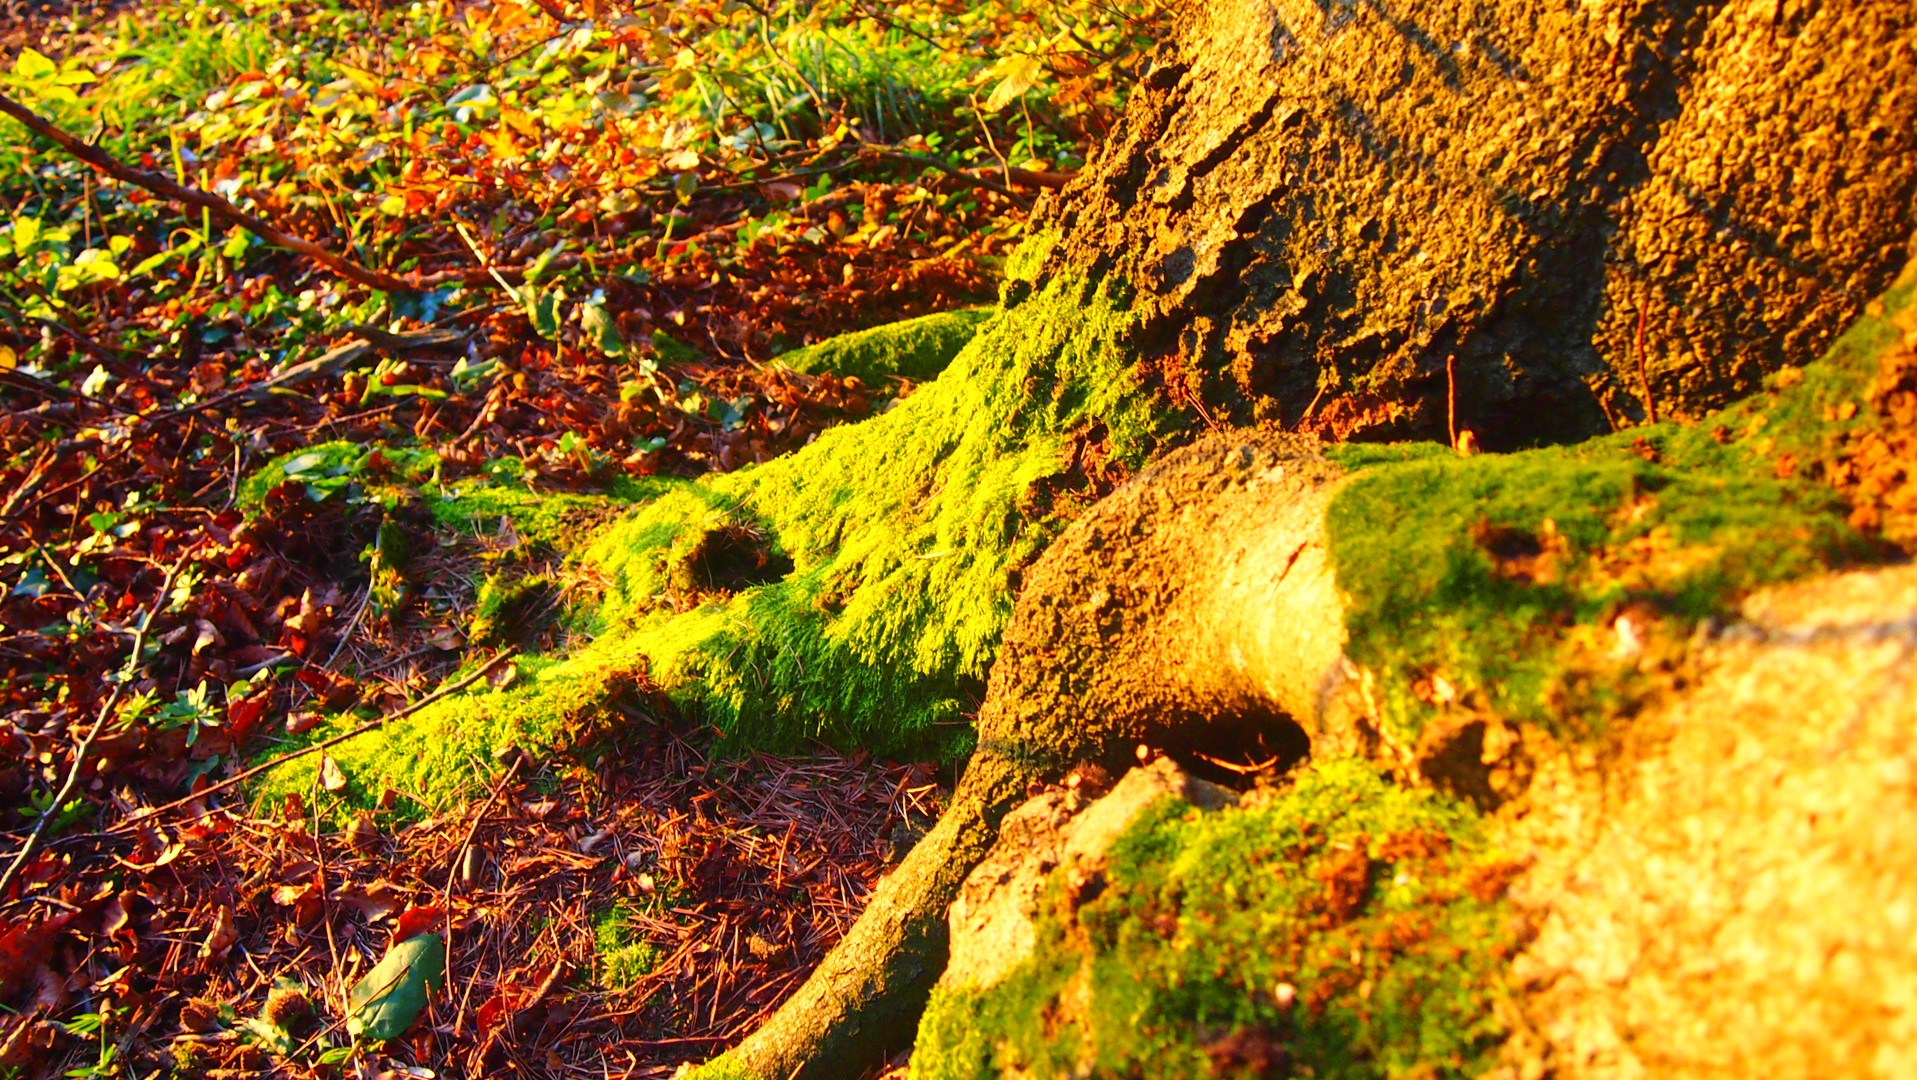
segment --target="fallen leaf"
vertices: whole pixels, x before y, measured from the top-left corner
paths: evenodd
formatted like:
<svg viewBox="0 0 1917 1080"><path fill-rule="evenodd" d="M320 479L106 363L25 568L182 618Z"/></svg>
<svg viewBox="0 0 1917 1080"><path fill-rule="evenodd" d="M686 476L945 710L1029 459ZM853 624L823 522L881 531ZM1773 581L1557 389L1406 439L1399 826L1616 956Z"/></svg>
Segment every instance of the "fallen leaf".
<svg viewBox="0 0 1917 1080"><path fill-rule="evenodd" d="M213 924L203 945L202 957L222 957L237 942L239 935L231 908L226 905L220 905L215 914Z"/></svg>
<svg viewBox="0 0 1917 1080"><path fill-rule="evenodd" d="M380 962L351 989L348 1002L350 1012L346 1027L352 1035L378 1041L398 1038L409 1028L425 1006L429 995L444 981L445 945L436 932L412 937L395 945Z"/></svg>
<svg viewBox="0 0 1917 1080"><path fill-rule="evenodd" d="M336 760L329 755L323 755L319 767L319 783L326 792L337 794L347 786L347 778Z"/></svg>
<svg viewBox="0 0 1917 1080"><path fill-rule="evenodd" d="M394 885L384 880L376 880L362 889L356 888L343 889L333 894L333 900L353 908L370 922L385 918L402 909L403 901Z"/></svg>
<svg viewBox="0 0 1917 1080"><path fill-rule="evenodd" d="M393 941L402 941L421 935L436 926L444 917L444 909L435 905L411 907L400 915L393 936Z"/></svg>
<svg viewBox="0 0 1917 1080"><path fill-rule="evenodd" d="M488 683L495 690L505 689L515 681L518 674L518 669L515 663L507 662L493 669L487 676Z"/></svg>
<svg viewBox="0 0 1917 1080"><path fill-rule="evenodd" d="M370 814L362 812L355 816L347 830L347 841L354 850L364 853L374 850L379 844L379 831Z"/></svg>

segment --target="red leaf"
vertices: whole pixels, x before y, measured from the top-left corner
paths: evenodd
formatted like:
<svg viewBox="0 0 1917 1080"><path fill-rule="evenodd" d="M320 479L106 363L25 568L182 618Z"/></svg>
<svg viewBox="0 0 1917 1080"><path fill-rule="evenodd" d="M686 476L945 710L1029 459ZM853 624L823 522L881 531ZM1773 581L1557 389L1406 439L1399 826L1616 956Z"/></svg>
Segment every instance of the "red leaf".
<svg viewBox="0 0 1917 1080"><path fill-rule="evenodd" d="M408 909L400 915L392 937L395 943L404 941L434 929L444 917L444 909L438 906L416 906Z"/></svg>

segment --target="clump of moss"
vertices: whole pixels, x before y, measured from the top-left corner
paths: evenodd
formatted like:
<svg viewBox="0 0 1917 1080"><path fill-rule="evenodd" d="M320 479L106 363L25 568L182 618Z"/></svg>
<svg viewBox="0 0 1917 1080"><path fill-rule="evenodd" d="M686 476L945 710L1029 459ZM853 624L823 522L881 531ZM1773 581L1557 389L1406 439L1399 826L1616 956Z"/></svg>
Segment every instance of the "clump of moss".
<svg viewBox="0 0 1917 1080"><path fill-rule="evenodd" d="M1652 690L1639 662L1655 623L1677 637L1759 585L1810 574L1860 557L1866 550L1833 492L1810 484L1781 482L1740 468L1678 466L1661 458L1669 432L1655 430L1568 447L1471 458L1436 456L1373 468L1354 479L1333 503L1328 522L1339 579L1348 596L1349 655L1378 675L1387 734L1414 745L1428 719L1453 702L1573 734L1590 732ZM1615 628L1621 614L1634 620L1623 638Z"/></svg>
<svg viewBox="0 0 1917 1080"><path fill-rule="evenodd" d="M934 1080L980 1080L1000 1076L1172 1078L1277 1075L1353 1078L1470 1076L1485 1070L1503 1034L1494 1018L1505 960L1518 941L1502 891L1517 869L1489 847L1477 816L1444 796L1397 786L1360 762L1347 760L1310 767L1282 792L1253 795L1239 807L1206 814L1171 800L1150 810L1111 848L1101 882L1052 881L1033 955L992 988L936 991L919 1029L913 1075Z"/></svg>
<svg viewBox="0 0 1917 1080"><path fill-rule="evenodd" d="M548 575L536 574L521 576L493 573L487 575L477 591L468 628L468 639L477 644L491 646L520 643L526 638L531 623L556 604L558 595L557 583Z"/></svg>
<svg viewBox="0 0 1917 1080"><path fill-rule="evenodd" d="M595 980L600 986L614 990L626 990L654 969L659 959L658 949L649 942L634 938L631 923L633 912L624 905L614 905L594 920L594 934L596 967Z"/></svg>
<svg viewBox="0 0 1917 1080"><path fill-rule="evenodd" d="M1162 421L1128 377L1129 357L1123 344L1132 322L1124 298L1085 283L1060 281L1012 290L1020 299L988 321L942 376L879 417L826 432L801 451L759 466L667 491L602 534L585 555L608 582L599 622L600 645L650 657L653 675L741 743L779 748L812 736L882 750L924 750L930 738L958 750L1012 604L1017 572L1055 536L1061 520L1028 518L1021 500L1034 482L1060 471L1069 433L1103 422L1118 458L1136 463L1155 445ZM791 568L781 579L713 596L689 611L676 601L670 552L724 524L750 529Z"/></svg>
<svg viewBox="0 0 1917 1080"><path fill-rule="evenodd" d="M799 373L853 376L871 386L892 375L919 380L933 378L947 367L993 312L980 308L933 314L838 337L783 354L779 359Z"/></svg>
<svg viewBox="0 0 1917 1080"><path fill-rule="evenodd" d="M1062 471L1072 435L1102 424L1114 459L1136 465L1155 447L1166 421L1130 378L1128 297L1082 280L1029 281L1036 259L1028 253L1015 267L1006 309L989 317L944 374L890 410L861 423L829 430L801 451L746 470L695 480L622 480L604 496L546 494L495 481L466 480L424 497L440 527L494 531L503 516L523 540L551 544L600 590L598 606L581 614L569 655L520 659L520 682L505 693L479 693L436 704L393 729L360 738L337 753L342 765L387 773L442 792L502 740L533 746L560 735L567 714L589 708L624 674L642 667L686 709L718 725L733 745L788 749L812 738L892 752L963 752L1020 572L1063 526L1063 515L1034 514L1026 495L1034 483ZM690 554L711 549L713 535L745 536L761 559L718 587L685 588ZM274 779L273 788L305 784L297 765Z"/></svg>
<svg viewBox="0 0 1917 1080"><path fill-rule="evenodd" d="M1911 307L1917 280L1909 274L1815 364L1771 375L1765 392L1701 421L1635 428L1573 446L1463 459L1436 445L1333 447L1327 453L1358 472L1330 508L1328 526L1340 583L1347 593L1348 653L1373 673L1388 738L1414 746L1436 716L1460 708L1543 725L1561 735L1590 736L1662 691L1697 623L1728 612L1755 588L1884 556L1884 548L1854 527L1853 507L1843 497L1846 454L1883 419L1862 406L1887 354L1902 343L1897 317Z"/></svg>

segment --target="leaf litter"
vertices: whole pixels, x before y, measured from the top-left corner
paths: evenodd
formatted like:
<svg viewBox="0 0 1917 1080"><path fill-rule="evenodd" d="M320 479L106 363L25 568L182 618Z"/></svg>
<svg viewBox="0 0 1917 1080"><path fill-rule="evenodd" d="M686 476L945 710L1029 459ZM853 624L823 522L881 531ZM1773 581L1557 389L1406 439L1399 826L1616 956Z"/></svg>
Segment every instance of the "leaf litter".
<svg viewBox="0 0 1917 1080"><path fill-rule="evenodd" d="M5 90L127 163L221 195L285 230L421 283L414 293L375 293L81 166L0 121L0 454L0 853L27 852L0 897L0 1067L33 1076L494 1074L662 1076L735 1042L792 991L856 917L873 884L940 810L939 770L823 748L804 758L711 759L714 736L649 692L575 736L573 755L477 762L485 797L432 804L323 760L315 788L273 806L213 788L341 715L392 716L478 662L495 687L518 678L509 642L471 640L478 591L490 568L557 580L547 613L573 589L550 542L530 542L510 519L450 527L422 509L427 494L475 476L550 498L762 462L912 392L912 382L794 372L780 354L849 331L992 300L998 260L1021 240L1030 194L1061 184L1110 128L1164 14L1158 5L1094 1L808 5L427 3L404 6L174 0L157 4L30 5L0 33ZM563 647L564 620L524 618L525 648Z"/></svg>

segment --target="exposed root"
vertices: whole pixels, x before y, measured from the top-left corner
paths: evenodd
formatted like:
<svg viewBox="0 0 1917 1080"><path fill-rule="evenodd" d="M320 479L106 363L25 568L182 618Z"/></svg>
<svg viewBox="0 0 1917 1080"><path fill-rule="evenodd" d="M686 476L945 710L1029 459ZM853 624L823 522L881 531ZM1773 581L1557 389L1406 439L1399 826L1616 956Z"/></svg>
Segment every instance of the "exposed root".
<svg viewBox="0 0 1917 1080"><path fill-rule="evenodd" d="M1080 761L1119 767L1140 743L1223 762L1264 754L1295 761L1314 748L1351 747L1361 734L1345 704L1342 613L1327 555L1323 516L1343 474L1306 440L1239 432L1207 439L1148 469L1074 524L1031 569L1005 636L979 720L980 746L958 787L951 810L880 887L858 923L794 997L740 1047L708 1066L707 1074L776 1077L852 1077L910 1042L922 1007L947 958L946 911L967 875L996 840L998 823L1037 780L1055 779Z"/></svg>

